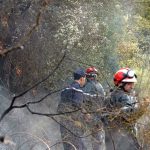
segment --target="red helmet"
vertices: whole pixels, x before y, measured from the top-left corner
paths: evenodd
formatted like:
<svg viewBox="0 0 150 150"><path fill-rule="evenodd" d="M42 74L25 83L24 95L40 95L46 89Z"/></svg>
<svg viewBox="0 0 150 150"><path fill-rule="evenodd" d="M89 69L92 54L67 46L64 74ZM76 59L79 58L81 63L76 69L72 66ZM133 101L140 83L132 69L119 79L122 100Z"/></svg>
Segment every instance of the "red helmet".
<svg viewBox="0 0 150 150"><path fill-rule="evenodd" d="M97 77L98 72L96 68L92 66L92 67L87 68L86 71L86 77L89 78L93 78L93 79Z"/></svg>
<svg viewBox="0 0 150 150"><path fill-rule="evenodd" d="M121 68L121 69L117 71L114 75L114 83L117 87L119 85L117 84L124 82L122 83L127 82L137 82L137 78L136 80L137 77L134 71L129 68Z"/></svg>
<svg viewBox="0 0 150 150"><path fill-rule="evenodd" d="M93 66L88 68L87 67L86 72L88 74L92 74L90 73L98 74L98 70L94 67Z"/></svg>

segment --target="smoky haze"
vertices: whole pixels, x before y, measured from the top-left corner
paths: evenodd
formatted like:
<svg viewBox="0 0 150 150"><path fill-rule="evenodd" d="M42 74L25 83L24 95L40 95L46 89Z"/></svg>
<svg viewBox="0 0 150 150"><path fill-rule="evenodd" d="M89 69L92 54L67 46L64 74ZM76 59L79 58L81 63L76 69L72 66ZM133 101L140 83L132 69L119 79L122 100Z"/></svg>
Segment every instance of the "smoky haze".
<svg viewBox="0 0 150 150"><path fill-rule="evenodd" d="M46 147L46 143L49 147L56 143L61 141L60 137L59 126L57 123L50 119L51 118L41 116L33 115L25 108L21 109L15 109L11 111L8 115L6 115L0 124L1 128L0 129L0 133L1 135L5 135L7 141L8 139L8 144L0 144L0 149L7 150L12 149L17 150L15 149L26 150L32 149L39 150L45 150L47 146ZM48 113L49 112L53 113L56 112L57 104L59 100L57 95L56 94L46 98L44 102L36 104L37 105L32 106L32 110L36 112ZM10 104L12 98L12 94L9 93L6 89L1 86L0 89L0 113L4 112L5 108L6 110ZM46 91L40 90L38 90L36 94L36 95L31 92L18 99L17 100L15 104L20 105L25 103L29 101L34 101L47 94ZM59 149L57 150L63 149L60 144L59 145L52 148L51 149L55 150Z"/></svg>

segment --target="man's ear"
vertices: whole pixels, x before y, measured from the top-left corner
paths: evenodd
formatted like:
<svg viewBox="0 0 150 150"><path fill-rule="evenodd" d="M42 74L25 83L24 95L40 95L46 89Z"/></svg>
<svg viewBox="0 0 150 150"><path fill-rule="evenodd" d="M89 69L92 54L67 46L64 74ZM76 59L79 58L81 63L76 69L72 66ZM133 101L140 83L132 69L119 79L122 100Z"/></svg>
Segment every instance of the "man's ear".
<svg viewBox="0 0 150 150"><path fill-rule="evenodd" d="M79 78L82 79L79 81L83 82L81 81L86 81L86 78L84 77Z"/></svg>
<svg viewBox="0 0 150 150"><path fill-rule="evenodd" d="M81 77L80 80L83 81L83 77Z"/></svg>
<svg viewBox="0 0 150 150"><path fill-rule="evenodd" d="M77 81L81 82L82 81L82 77Z"/></svg>

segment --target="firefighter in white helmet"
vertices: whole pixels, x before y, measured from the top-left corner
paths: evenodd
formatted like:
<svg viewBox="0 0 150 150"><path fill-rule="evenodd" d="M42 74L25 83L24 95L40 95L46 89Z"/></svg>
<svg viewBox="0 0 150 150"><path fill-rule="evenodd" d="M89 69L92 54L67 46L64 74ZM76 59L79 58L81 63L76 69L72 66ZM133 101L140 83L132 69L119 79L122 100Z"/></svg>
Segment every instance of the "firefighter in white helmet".
<svg viewBox="0 0 150 150"><path fill-rule="evenodd" d="M140 146L136 137L135 123L130 122L129 119L133 113L137 111L138 109L138 105L136 98L132 93L133 90L136 82L137 82L137 76L133 70L129 68L121 68L121 69L117 71L114 75L114 84L115 86L113 90L110 95L110 101L111 119L109 115L108 123L108 127L106 128L106 145L107 149L112 149L114 146L113 141L115 144L115 149L118 150L133 150L140 149ZM111 126L112 129L108 130L108 128ZM112 136L113 136L114 141L111 140Z"/></svg>

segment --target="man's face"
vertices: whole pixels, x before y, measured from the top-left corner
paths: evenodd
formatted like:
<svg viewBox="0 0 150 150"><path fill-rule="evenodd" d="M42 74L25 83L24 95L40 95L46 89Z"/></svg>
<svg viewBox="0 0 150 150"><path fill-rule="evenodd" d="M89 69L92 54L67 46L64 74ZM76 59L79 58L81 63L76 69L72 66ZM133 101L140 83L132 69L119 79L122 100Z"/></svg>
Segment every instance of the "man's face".
<svg viewBox="0 0 150 150"><path fill-rule="evenodd" d="M86 77L82 77L81 79L80 77L80 86L83 87L84 86L86 81Z"/></svg>
<svg viewBox="0 0 150 150"><path fill-rule="evenodd" d="M124 90L128 92L132 92L131 91L134 87L134 83L126 83L124 87Z"/></svg>

